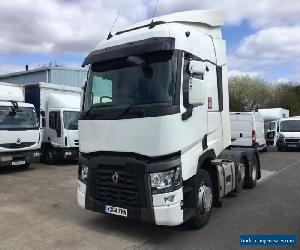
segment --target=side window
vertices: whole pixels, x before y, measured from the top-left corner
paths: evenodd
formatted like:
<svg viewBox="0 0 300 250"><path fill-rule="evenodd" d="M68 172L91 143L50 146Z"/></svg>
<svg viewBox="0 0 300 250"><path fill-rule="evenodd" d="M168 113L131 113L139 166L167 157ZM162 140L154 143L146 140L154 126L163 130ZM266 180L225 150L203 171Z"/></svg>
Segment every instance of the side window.
<svg viewBox="0 0 300 250"><path fill-rule="evenodd" d="M53 112L53 111L49 113L49 127L52 129L56 130L57 118L57 113L59 112Z"/></svg>
<svg viewBox="0 0 300 250"><path fill-rule="evenodd" d="M92 96L91 105L95 104L96 103L107 103L112 102L112 81L107 79L102 79L104 78L95 76L94 78L92 90Z"/></svg>
<svg viewBox="0 0 300 250"><path fill-rule="evenodd" d="M209 63L208 62L207 66L209 70L205 75L204 78L205 78L205 82L207 93L207 97L209 101L208 106L208 111L219 111L219 100L220 100L218 84L217 75L217 68L216 66Z"/></svg>
<svg viewBox="0 0 300 250"><path fill-rule="evenodd" d="M60 112L56 111L51 111L49 114L49 127L57 132L57 137L61 137L61 123Z"/></svg>

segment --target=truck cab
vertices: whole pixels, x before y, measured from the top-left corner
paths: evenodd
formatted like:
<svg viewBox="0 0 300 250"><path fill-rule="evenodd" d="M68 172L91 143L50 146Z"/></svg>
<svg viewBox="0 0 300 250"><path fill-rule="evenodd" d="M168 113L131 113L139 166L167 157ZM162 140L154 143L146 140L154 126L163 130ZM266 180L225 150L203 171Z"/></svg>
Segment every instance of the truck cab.
<svg viewBox="0 0 300 250"><path fill-rule="evenodd" d="M48 141L48 147L45 151L45 161L51 163L49 162L54 162L59 159L76 159L78 156L79 139L78 136L78 121L80 113L79 105L80 101L79 97L68 96L57 94L51 94L48 101L47 120L45 129L45 133L44 131L46 137L44 141ZM77 103L77 107L74 107L74 103Z"/></svg>
<svg viewBox="0 0 300 250"><path fill-rule="evenodd" d="M79 88L47 83L40 83L36 84L29 84L25 86L26 100L31 103L36 107L40 121L42 134L41 139L41 143L42 159L44 163L53 164L59 161L68 160L77 160L79 149L78 126L78 121L80 113L81 93L81 89Z"/></svg>
<svg viewBox="0 0 300 250"><path fill-rule="evenodd" d="M0 167L12 167L17 166L28 167L31 163L40 161L40 154L41 138L36 110L32 104L26 103L24 101L24 91L23 87L14 84L0 83Z"/></svg>
<svg viewBox="0 0 300 250"><path fill-rule="evenodd" d="M272 108L268 109L258 109L258 113L263 117L265 124L265 136L267 145L274 146L276 146L277 141L279 137L279 127L280 119L289 117L289 110L281 108Z"/></svg>
<svg viewBox="0 0 300 250"><path fill-rule="evenodd" d="M191 218L198 229L206 224L213 206L220 206L224 196L235 189L238 193L243 186L254 187L260 172L258 156L253 150L224 152L230 145L229 103L228 96L227 67L225 45L220 28L223 24L221 12L217 11L191 11L171 14L137 24L117 33L101 43L85 59L82 66L91 65L85 89L82 110L79 122L80 154L79 160L77 197L79 206L85 209L149 223L172 226L181 224Z"/></svg>

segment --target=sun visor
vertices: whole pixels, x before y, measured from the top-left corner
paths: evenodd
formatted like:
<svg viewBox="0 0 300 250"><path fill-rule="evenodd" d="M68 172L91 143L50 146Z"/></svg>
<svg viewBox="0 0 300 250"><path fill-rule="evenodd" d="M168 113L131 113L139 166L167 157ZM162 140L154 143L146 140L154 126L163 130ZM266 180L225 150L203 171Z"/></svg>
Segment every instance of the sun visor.
<svg viewBox="0 0 300 250"><path fill-rule="evenodd" d="M90 64L102 62L107 61L114 59L142 54L151 52L160 51L171 51L175 49L175 38L167 37L155 37L157 38L152 38L123 44L94 51L89 54L85 59L82 65L82 67Z"/></svg>

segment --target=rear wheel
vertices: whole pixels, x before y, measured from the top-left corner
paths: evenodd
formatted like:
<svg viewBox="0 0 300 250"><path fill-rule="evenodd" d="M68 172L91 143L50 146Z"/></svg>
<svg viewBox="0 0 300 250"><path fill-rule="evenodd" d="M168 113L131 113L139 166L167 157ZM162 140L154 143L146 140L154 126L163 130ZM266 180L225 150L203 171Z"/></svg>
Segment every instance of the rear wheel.
<svg viewBox="0 0 300 250"><path fill-rule="evenodd" d="M213 200L213 188L211 179L209 174L206 170L200 169L199 173L198 173L196 178L197 178L196 190L197 190L195 197L195 203L196 215L193 219L193 224L195 228L199 229L206 225L209 219L211 212Z"/></svg>
<svg viewBox="0 0 300 250"><path fill-rule="evenodd" d="M244 158L241 158L238 164L237 170L236 173L236 186L234 192L239 193L243 189L245 177L245 170L246 166Z"/></svg>
<svg viewBox="0 0 300 250"><path fill-rule="evenodd" d="M244 187L247 188L254 188L256 186L258 171L258 163L257 158L255 155L253 159L250 167L250 164L247 170L245 180Z"/></svg>
<svg viewBox="0 0 300 250"><path fill-rule="evenodd" d="M283 150L283 148L279 146L278 145L277 150L280 152L284 151Z"/></svg>

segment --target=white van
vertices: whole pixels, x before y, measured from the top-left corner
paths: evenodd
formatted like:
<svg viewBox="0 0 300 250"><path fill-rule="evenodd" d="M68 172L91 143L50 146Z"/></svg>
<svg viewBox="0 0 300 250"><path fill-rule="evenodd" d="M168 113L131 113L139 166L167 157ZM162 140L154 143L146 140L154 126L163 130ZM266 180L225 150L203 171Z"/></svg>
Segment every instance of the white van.
<svg viewBox="0 0 300 250"><path fill-rule="evenodd" d="M232 146L252 147L258 150L262 150L266 151L267 149L265 137L264 125L264 121L261 115L257 113L253 112L240 112L238 113L234 112L230 112L231 134L231 138Z"/></svg>
<svg viewBox="0 0 300 250"><path fill-rule="evenodd" d="M281 119L279 129L280 127L279 133L279 137L277 143L277 145L278 151L282 151L284 149L300 149L300 117L293 117L289 118Z"/></svg>

